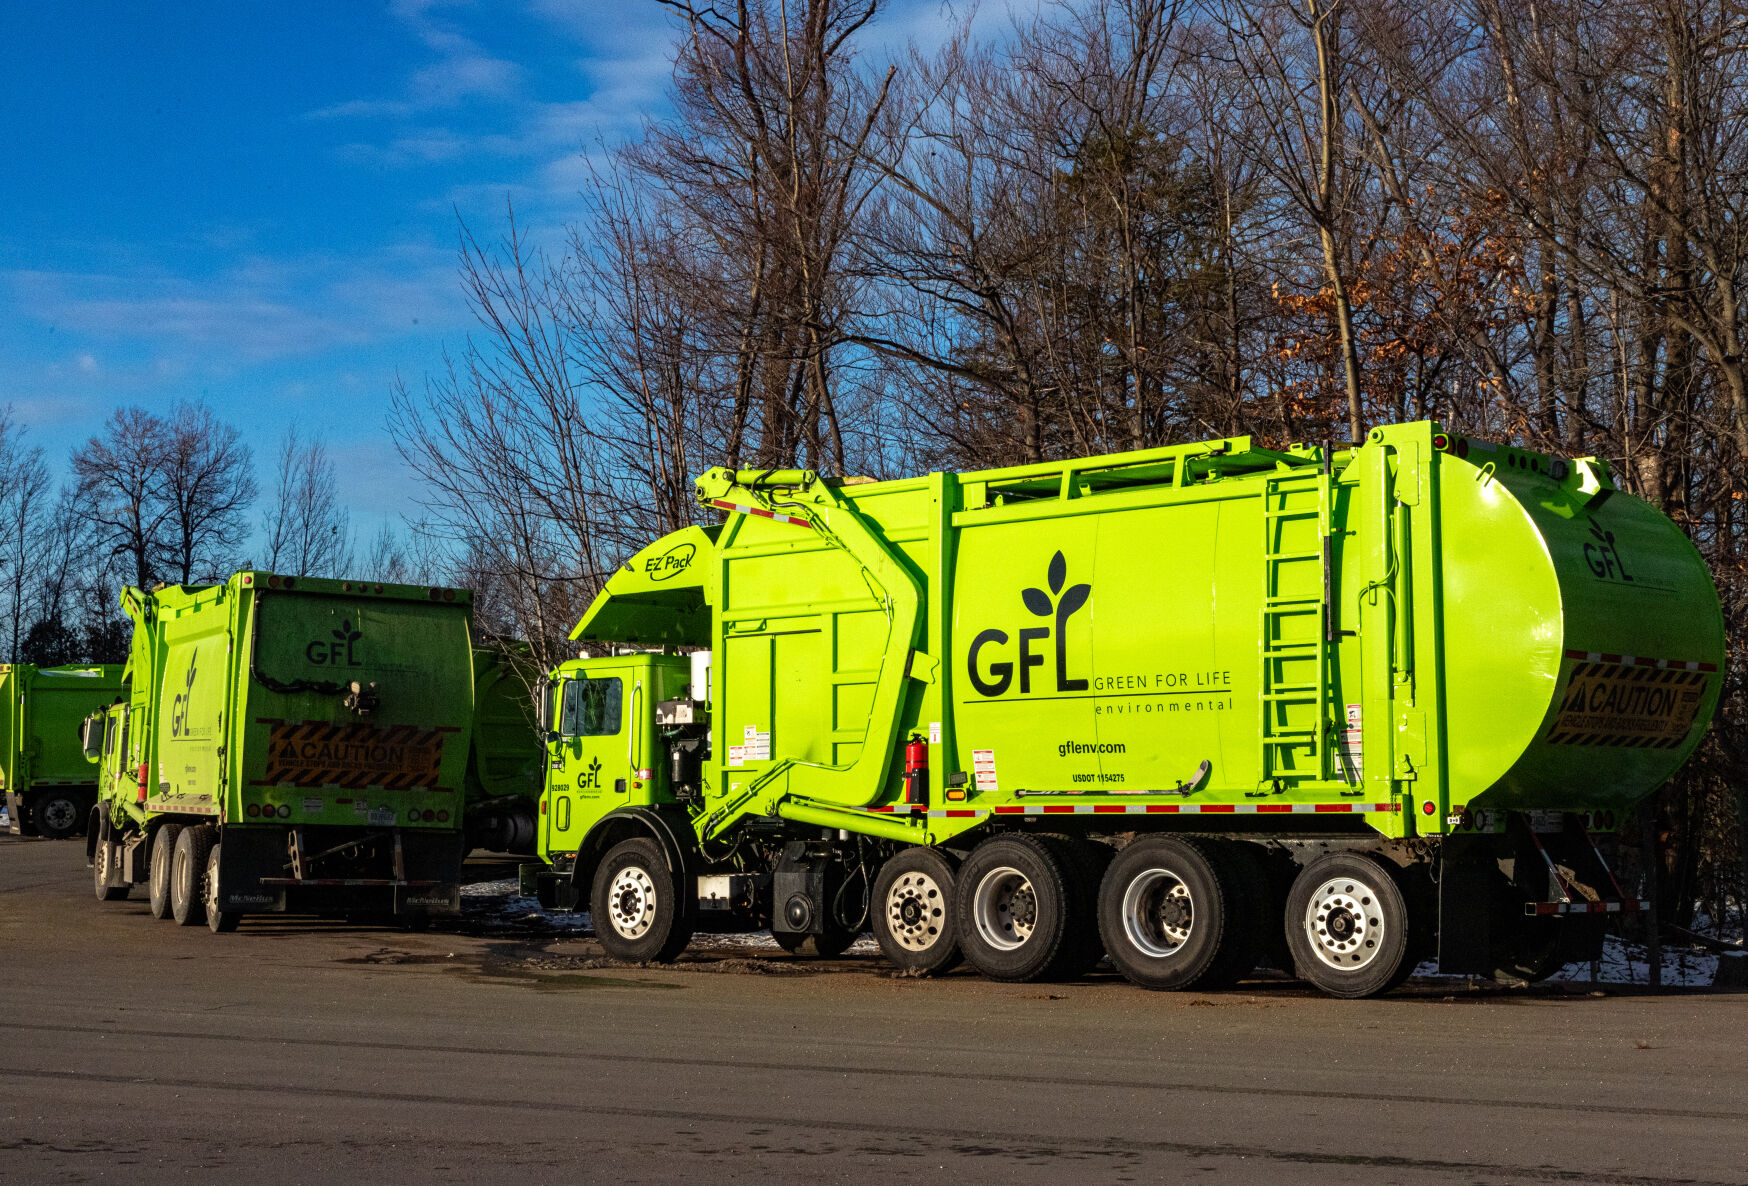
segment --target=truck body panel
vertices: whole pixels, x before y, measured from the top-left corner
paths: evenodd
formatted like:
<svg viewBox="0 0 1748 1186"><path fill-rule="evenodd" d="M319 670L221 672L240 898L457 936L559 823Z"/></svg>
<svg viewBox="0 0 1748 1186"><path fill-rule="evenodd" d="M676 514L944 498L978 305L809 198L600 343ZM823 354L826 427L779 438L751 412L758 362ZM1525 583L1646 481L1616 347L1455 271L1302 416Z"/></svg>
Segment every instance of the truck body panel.
<svg viewBox="0 0 1748 1186"><path fill-rule="evenodd" d="M793 515L735 513L713 538L695 528L655 542L616 575L575 632L584 640L703 645L694 599L713 610L712 825L796 799L851 810L903 808L897 739L922 734L931 746L927 834L935 840L1045 794L1159 813L1350 814L1389 836L1439 834L1463 826L1464 812L1554 809L1624 812L1678 768L1698 743L1720 690L1722 619L1703 561L1667 518L1623 492L1581 491L1577 474L1556 481L1540 457L1487 445L1464 457L1432 447L1435 425L1381 430L1332 471L1312 449L1290 457L1262 455L1240 439L1185 450L814 491L821 509L808 524L798 495L778 504ZM715 474L701 481L716 502L763 503ZM684 572L663 587L648 575L679 549L693 552ZM866 548L843 546L850 518L889 568L877 573ZM666 629L640 630L668 596L676 610Z"/></svg>

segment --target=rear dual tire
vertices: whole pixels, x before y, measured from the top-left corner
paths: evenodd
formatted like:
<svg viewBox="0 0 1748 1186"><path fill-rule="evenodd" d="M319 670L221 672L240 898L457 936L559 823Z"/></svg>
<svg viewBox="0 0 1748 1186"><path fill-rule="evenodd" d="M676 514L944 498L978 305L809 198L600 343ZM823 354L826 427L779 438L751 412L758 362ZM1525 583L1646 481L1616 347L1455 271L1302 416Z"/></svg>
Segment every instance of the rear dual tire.
<svg viewBox="0 0 1748 1186"><path fill-rule="evenodd" d="M172 853L170 876L170 894L171 916L179 926L193 926L205 921L205 884L209 867L209 857L213 849L214 829L205 825L185 827L176 837Z"/></svg>
<svg viewBox="0 0 1748 1186"><path fill-rule="evenodd" d="M185 829L184 825L176 822L165 822L153 834L151 840L148 887L150 916L160 920L172 917L171 881L175 847L178 837Z"/></svg>
<svg viewBox="0 0 1748 1186"><path fill-rule="evenodd" d="M1099 896L1099 930L1112 963L1132 983L1155 991L1229 987L1255 968L1267 914L1261 874L1253 856L1241 845L1203 838L1153 835L1141 838L1118 853L1105 874Z"/></svg>
<svg viewBox="0 0 1748 1186"><path fill-rule="evenodd" d="M1080 847L1093 842L1015 833L993 836L980 843L958 870L954 898L954 923L965 959L987 978L1008 983L1071 979L1091 970L1102 954L1095 923L1096 893L1095 873L1105 859L1101 853Z"/></svg>
<svg viewBox="0 0 1748 1186"><path fill-rule="evenodd" d="M89 800L72 791L49 790L34 793L30 809L37 832L42 837L52 839L70 839L79 835Z"/></svg>
<svg viewBox="0 0 1748 1186"><path fill-rule="evenodd" d="M240 921L240 912L221 910L219 900L220 871L222 842L212 844L207 856L202 887L203 911L209 929L214 933L226 933L235 931Z"/></svg>

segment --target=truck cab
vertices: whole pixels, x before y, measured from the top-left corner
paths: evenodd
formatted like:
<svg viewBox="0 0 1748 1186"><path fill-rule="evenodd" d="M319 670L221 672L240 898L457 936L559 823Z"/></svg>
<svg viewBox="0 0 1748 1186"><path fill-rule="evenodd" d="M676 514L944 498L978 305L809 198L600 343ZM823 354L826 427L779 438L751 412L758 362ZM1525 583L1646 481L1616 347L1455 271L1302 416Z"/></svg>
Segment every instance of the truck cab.
<svg viewBox="0 0 1748 1186"><path fill-rule="evenodd" d="M119 796L128 801L135 799L138 785L137 774L128 754L128 727L130 712L127 702L120 701L87 717L80 734L86 759L97 766L98 801L103 804Z"/></svg>
<svg viewBox="0 0 1748 1186"><path fill-rule="evenodd" d="M699 775L708 737L703 710L691 697L692 666L688 657L654 652L570 661L553 670L542 706L547 772L540 808L539 854L547 862L574 856L595 824L619 809L683 804L699 795Z"/></svg>

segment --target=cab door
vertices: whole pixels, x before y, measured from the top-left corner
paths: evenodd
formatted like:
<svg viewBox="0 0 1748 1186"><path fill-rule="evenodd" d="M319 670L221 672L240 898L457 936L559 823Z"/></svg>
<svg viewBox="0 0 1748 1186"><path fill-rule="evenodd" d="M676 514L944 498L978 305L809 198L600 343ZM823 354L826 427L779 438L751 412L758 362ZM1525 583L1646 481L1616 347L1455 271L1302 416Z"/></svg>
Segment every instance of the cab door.
<svg viewBox="0 0 1748 1186"><path fill-rule="evenodd" d="M547 812L545 818L547 852L574 852L595 822L626 800L631 717L626 676L620 673L597 675L581 673L560 680L555 691L557 709L556 738L549 743Z"/></svg>

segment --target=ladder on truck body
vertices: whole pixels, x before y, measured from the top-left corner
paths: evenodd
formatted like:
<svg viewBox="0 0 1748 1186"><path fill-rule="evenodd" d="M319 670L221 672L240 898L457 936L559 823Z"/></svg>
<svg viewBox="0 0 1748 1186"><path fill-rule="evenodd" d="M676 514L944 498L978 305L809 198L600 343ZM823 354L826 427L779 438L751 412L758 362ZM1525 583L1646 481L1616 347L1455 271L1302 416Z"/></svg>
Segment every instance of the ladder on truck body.
<svg viewBox="0 0 1748 1186"><path fill-rule="evenodd" d="M1262 505L1264 582L1261 615L1261 789L1277 793L1289 788L1283 782L1323 782L1331 779L1331 747L1327 724L1330 692L1329 579L1332 483L1326 456L1322 467L1281 468L1263 477Z"/></svg>

